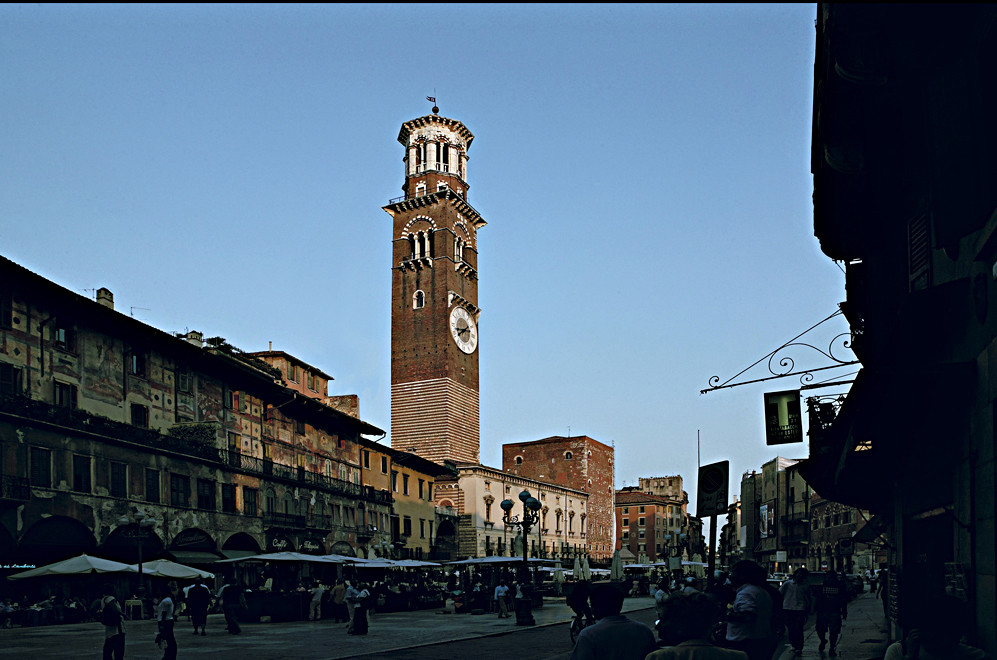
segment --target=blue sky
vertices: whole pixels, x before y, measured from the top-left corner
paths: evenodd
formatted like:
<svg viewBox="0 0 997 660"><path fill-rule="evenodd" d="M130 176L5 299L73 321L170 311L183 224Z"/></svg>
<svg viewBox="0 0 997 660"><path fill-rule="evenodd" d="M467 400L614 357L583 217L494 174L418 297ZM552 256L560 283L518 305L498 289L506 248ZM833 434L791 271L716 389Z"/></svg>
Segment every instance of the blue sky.
<svg viewBox="0 0 997 660"><path fill-rule="evenodd" d="M476 136L470 151L469 200L489 223L479 234L482 461L500 466L501 443L580 433L616 446L618 487L644 476L682 475L695 499L696 436L702 436L702 462L730 459L734 494L740 475L779 454L802 458L806 445L764 446L761 393L794 387L794 379L699 395L713 374L726 378L825 316L844 298L843 275L813 238L810 161L815 6L376 5L364 6L5 6L0 7L0 253L80 293L105 286L115 293L117 308L166 331L196 329L247 350L284 349L334 375L333 393L358 393L364 420L389 429L391 218L379 208L401 192L403 151L396 138L401 122L429 113L434 90L443 115L463 121ZM807 355L798 364L825 365Z"/></svg>

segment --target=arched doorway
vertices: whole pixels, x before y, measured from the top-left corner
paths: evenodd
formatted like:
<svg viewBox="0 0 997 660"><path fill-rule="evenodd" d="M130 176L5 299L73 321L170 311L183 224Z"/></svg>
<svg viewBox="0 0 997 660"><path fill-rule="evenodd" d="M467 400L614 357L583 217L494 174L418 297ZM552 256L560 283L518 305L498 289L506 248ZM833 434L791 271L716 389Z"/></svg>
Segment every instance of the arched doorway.
<svg viewBox="0 0 997 660"><path fill-rule="evenodd" d="M96 540L90 530L82 523L72 518L61 516L51 516L33 524L21 538L18 553L22 562L41 566L85 553L92 554L96 548Z"/></svg>
<svg viewBox="0 0 997 660"><path fill-rule="evenodd" d="M244 532L238 532L229 536L222 546L222 550L239 551L251 551L258 554L262 551L259 544L255 538L249 534Z"/></svg>
<svg viewBox="0 0 997 660"><path fill-rule="evenodd" d="M143 530L136 522L127 525L119 526L110 533L103 545L103 551L107 558L130 564L137 563L139 558L139 545L141 544L143 561L147 561L160 555L164 548L164 543L155 530Z"/></svg>
<svg viewBox="0 0 997 660"><path fill-rule="evenodd" d="M335 554L344 556L355 557L357 556L355 549L348 543L344 541L338 541L331 546L330 550L330 554Z"/></svg>
<svg viewBox="0 0 997 660"><path fill-rule="evenodd" d="M434 545L432 549L430 558L442 560L456 559L458 550L457 533L455 525L449 520L442 520L439 525L437 531Z"/></svg>

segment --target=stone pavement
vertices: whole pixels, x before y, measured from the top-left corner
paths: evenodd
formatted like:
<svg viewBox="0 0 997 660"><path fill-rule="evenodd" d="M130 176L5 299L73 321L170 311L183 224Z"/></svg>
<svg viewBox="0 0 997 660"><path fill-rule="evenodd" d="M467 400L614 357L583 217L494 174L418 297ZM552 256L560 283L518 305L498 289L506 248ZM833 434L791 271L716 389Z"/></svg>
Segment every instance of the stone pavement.
<svg viewBox="0 0 997 660"><path fill-rule="evenodd" d="M888 643L887 630L882 603L871 593L864 593L852 601L848 607L848 618L844 622L836 650L839 658L843 660L882 660ZM806 626L803 658L811 660L826 660L829 649L818 653L819 639L814 629L815 616L811 615ZM795 656L792 648L787 642L783 651L774 655L773 660L792 660Z"/></svg>
<svg viewBox="0 0 997 660"><path fill-rule="evenodd" d="M537 627L516 627L515 616L499 620L496 614L474 615L439 614L434 610L377 614L372 616L369 635L363 636L345 635L345 624L336 624L331 621L263 624L245 624L241 635L233 636L224 631L224 618L220 615L210 615L205 637L193 635L191 625L184 619L177 623L176 632L181 657L211 654L213 660L289 659L330 660L533 629L546 626L566 626L573 612L561 600L545 600L544 607L534 610ZM0 660L30 658L100 657L103 643L103 628L97 623L0 630ZM130 660L160 659L162 652L152 643L157 631L155 621L126 621L126 657ZM626 598L624 612L653 608L652 597Z"/></svg>

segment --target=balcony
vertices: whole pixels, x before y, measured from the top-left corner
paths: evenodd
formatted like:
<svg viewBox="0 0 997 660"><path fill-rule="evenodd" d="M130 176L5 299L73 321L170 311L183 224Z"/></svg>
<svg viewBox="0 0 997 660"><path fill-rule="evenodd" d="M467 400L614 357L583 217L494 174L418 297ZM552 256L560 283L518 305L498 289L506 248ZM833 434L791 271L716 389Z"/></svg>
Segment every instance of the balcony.
<svg viewBox="0 0 997 660"><path fill-rule="evenodd" d="M276 527L290 529L304 529L306 526L306 516L274 512L264 512L263 517L264 526L269 527Z"/></svg>
<svg viewBox="0 0 997 660"><path fill-rule="evenodd" d="M334 494L375 503L389 505L393 502L392 496L387 491L379 491L370 486L360 485L330 477L298 467L281 464L257 457L245 455L232 450L219 450L222 461L232 467L262 476L308 484Z"/></svg>
<svg viewBox="0 0 997 660"><path fill-rule="evenodd" d="M20 502L27 502L30 498L30 487L28 478L6 475L0 475L0 500Z"/></svg>

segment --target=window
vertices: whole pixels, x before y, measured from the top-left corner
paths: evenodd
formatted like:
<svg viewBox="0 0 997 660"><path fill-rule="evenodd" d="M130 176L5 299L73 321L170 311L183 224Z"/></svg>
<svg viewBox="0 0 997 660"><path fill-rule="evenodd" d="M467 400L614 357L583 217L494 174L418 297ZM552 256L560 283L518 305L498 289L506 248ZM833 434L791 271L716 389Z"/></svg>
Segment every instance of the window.
<svg viewBox="0 0 997 660"><path fill-rule="evenodd" d="M190 481L189 477L181 475L171 474L170 477L171 499L171 505L178 507L189 507L190 503Z"/></svg>
<svg viewBox="0 0 997 660"><path fill-rule="evenodd" d="M522 465L523 461L523 457L521 456L516 456L515 459L515 464L518 465Z"/></svg>
<svg viewBox="0 0 997 660"><path fill-rule="evenodd" d="M412 522L411 517L405 516L403 520L403 529L402 536L412 536Z"/></svg>
<svg viewBox="0 0 997 660"><path fill-rule="evenodd" d="M301 435L305 435L305 422L301 420L295 420L295 430L297 434Z"/></svg>
<svg viewBox="0 0 997 660"><path fill-rule="evenodd" d="M185 366L184 366L177 369L176 376L177 390L181 392L188 393L192 393L192 372Z"/></svg>
<svg viewBox="0 0 997 660"><path fill-rule="evenodd" d="M276 513L276 498L274 490L271 488L265 492L265 498L266 507L265 511L268 513Z"/></svg>
<svg viewBox="0 0 997 660"><path fill-rule="evenodd" d="M124 463L111 461L110 466L110 493L112 497L123 498L127 497L127 465Z"/></svg>
<svg viewBox="0 0 997 660"><path fill-rule="evenodd" d="M148 409L146 406L138 404L131 404L130 408L131 410L131 424L141 428L148 428L149 424L149 418Z"/></svg>
<svg viewBox="0 0 997 660"><path fill-rule="evenodd" d="M566 460L570 460L574 457L573 456L572 452L568 451L567 450L564 454L565 461Z"/></svg>
<svg viewBox="0 0 997 660"><path fill-rule="evenodd" d="M55 398L54 402L56 406L72 409L77 408L77 386L57 381L55 383Z"/></svg>
<svg viewBox="0 0 997 660"><path fill-rule="evenodd" d="M427 494L426 499L430 501L433 499L433 482L428 482L427 485Z"/></svg>
<svg viewBox="0 0 997 660"><path fill-rule="evenodd" d="M624 527L628 527L629 525L629 520L628 518L624 518L623 520L622 518L622 526Z"/></svg>
<svg viewBox="0 0 997 660"><path fill-rule="evenodd" d="M387 456L381 456L381 470L382 474L388 474L388 460Z"/></svg>
<svg viewBox="0 0 997 660"><path fill-rule="evenodd" d="M425 295L423 291L419 290L413 294L413 309L422 309L425 305Z"/></svg>
<svg viewBox="0 0 997 660"><path fill-rule="evenodd" d="M30 482L32 486L47 488L51 488L51 450L35 447L31 447L30 452Z"/></svg>
<svg viewBox="0 0 997 660"><path fill-rule="evenodd" d="M629 530L625 529L624 529L622 533L622 539L626 540L629 539Z"/></svg>
<svg viewBox="0 0 997 660"><path fill-rule="evenodd" d="M233 484L221 484L222 504L222 511L225 513L236 513L236 486Z"/></svg>
<svg viewBox="0 0 997 660"><path fill-rule="evenodd" d="M71 325L61 319L57 319L55 326L52 332L52 339L53 343L56 347L68 352L73 352L75 349L75 334Z"/></svg>
<svg viewBox="0 0 997 660"><path fill-rule="evenodd" d="M646 550L646 544L640 543L642 544L638 544L638 549L641 553L642 552Z"/></svg>
<svg viewBox="0 0 997 660"><path fill-rule="evenodd" d="M623 515L628 515L629 513L629 507L623 507Z"/></svg>
<svg viewBox="0 0 997 660"><path fill-rule="evenodd" d="M398 486L397 482L398 472L396 471L391 471L391 488L393 492L398 492Z"/></svg>
<svg viewBox="0 0 997 660"><path fill-rule="evenodd" d="M640 506L639 508L639 512L640 514L644 514L645 512L645 506Z"/></svg>
<svg viewBox="0 0 997 660"><path fill-rule="evenodd" d="M296 382L298 381L298 368L292 364L287 364L287 377L289 381Z"/></svg>
<svg viewBox="0 0 997 660"><path fill-rule="evenodd" d="M250 516L258 516L258 490L253 488L243 487L243 514Z"/></svg>
<svg viewBox="0 0 997 660"><path fill-rule="evenodd" d="M419 499L423 499L424 497L424 485L425 483L423 479L419 479L418 482L418 495Z"/></svg>
<svg viewBox="0 0 997 660"><path fill-rule="evenodd" d="M645 529L641 528L638 531L638 538L643 539L645 538Z"/></svg>
<svg viewBox="0 0 997 660"><path fill-rule="evenodd" d="M129 364L129 373L134 376L145 377L146 373L146 357L144 353L137 352L133 352L130 357Z"/></svg>
<svg viewBox="0 0 997 660"><path fill-rule="evenodd" d="M9 364L0 363L0 396L9 396L19 394L22 392L21 379L22 369L13 366Z"/></svg>
<svg viewBox="0 0 997 660"><path fill-rule="evenodd" d="M420 519L420 538L425 538L425 526L426 520L424 519Z"/></svg>
<svg viewBox="0 0 997 660"><path fill-rule="evenodd" d="M159 504L160 500L160 475L158 470L145 468L145 500L151 503Z"/></svg>
<svg viewBox="0 0 997 660"><path fill-rule="evenodd" d="M88 493L92 492L91 485L91 461L89 456L73 455L73 491L83 493Z"/></svg>
<svg viewBox="0 0 997 660"><path fill-rule="evenodd" d="M363 463L365 469L370 469L370 450L363 450Z"/></svg>
<svg viewBox="0 0 997 660"><path fill-rule="evenodd" d="M13 327L13 320L12 297L11 292L7 290L2 290L0 293L0 327L9 329Z"/></svg>
<svg viewBox="0 0 997 660"><path fill-rule="evenodd" d="M402 474L403 484L403 495L409 495L409 474Z"/></svg>
<svg viewBox="0 0 997 660"><path fill-rule="evenodd" d="M642 527L646 526L645 525L645 517L639 517L638 521L638 525Z"/></svg>

